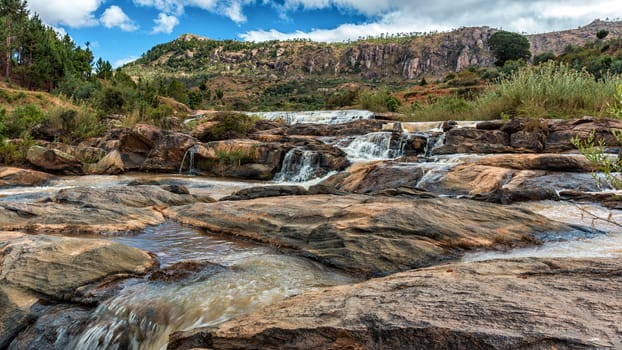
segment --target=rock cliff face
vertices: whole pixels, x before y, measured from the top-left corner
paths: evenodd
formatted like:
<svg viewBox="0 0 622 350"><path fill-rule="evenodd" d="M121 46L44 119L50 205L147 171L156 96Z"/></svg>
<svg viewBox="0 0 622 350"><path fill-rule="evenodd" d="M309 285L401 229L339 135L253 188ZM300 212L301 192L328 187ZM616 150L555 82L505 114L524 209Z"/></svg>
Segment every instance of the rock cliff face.
<svg viewBox="0 0 622 350"><path fill-rule="evenodd" d="M183 35L174 41L154 47L141 58L125 68L131 73L137 75L148 75L154 67L175 74L201 74L272 79L287 77L324 77L347 76L368 79L416 79L425 76L440 76L473 66L482 67L492 66L495 61L487 45L488 38L498 29L486 27L467 27L444 33L434 33L409 37L373 39L337 44L318 43L301 40L296 41L255 43L228 41L216 41L194 35ZM622 33L622 22L596 21L577 29L528 36L534 55L546 52L561 53L569 45L581 46L596 39L596 32L602 29L609 31L608 38L619 37Z"/></svg>

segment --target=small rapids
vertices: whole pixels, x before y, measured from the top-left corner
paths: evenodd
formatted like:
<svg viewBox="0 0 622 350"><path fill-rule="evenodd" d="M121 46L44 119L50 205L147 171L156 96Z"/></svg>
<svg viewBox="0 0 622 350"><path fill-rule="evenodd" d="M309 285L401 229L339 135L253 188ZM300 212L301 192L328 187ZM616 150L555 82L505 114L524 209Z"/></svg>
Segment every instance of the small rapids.
<svg viewBox="0 0 622 350"><path fill-rule="evenodd" d="M227 242L203 235L192 229L173 223L167 223L135 237L115 238L119 242L149 250L157 254L165 267L182 260L209 261L220 265L212 265L186 279L172 282L137 280L128 280L119 295L100 304L91 317L82 333L70 341L70 349L165 349L171 332L219 324L234 317L248 313L293 295L315 288L355 282L351 277L329 270L305 259L277 254L269 248Z"/></svg>
<svg viewBox="0 0 622 350"><path fill-rule="evenodd" d="M247 113L252 116L257 116L263 119L277 121L282 121L285 125L290 125L306 123L323 124L342 124L358 120L374 118L374 113L369 111L361 110L330 110L326 111L313 111L291 112L261 112Z"/></svg>

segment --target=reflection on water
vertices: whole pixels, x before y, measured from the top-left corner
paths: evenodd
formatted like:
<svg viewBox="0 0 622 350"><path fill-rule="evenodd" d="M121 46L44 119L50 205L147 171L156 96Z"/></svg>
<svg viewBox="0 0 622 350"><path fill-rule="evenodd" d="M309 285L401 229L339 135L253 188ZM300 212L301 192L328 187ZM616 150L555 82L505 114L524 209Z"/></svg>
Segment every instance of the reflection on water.
<svg viewBox="0 0 622 350"><path fill-rule="evenodd" d="M564 202L547 201L522 203L521 206L551 219L574 225L591 226L608 234L579 238L569 236L569 240L547 242L540 246L535 247L515 249L507 252L478 252L465 255L462 261L480 261L485 260L530 257L560 257L581 258L604 257L622 257L622 228L617 224L622 224L622 211L616 210L611 210L595 204L576 204Z"/></svg>
<svg viewBox="0 0 622 350"><path fill-rule="evenodd" d="M166 223L133 237L114 238L115 241L154 252L166 267L185 260L208 261L220 264L227 268L213 269L207 273L197 273L189 279L175 282L129 281L119 295L101 304L95 311L83 333L71 341L71 349L165 349L171 332L219 324L234 317L248 313L292 295L298 294L315 288L356 282L352 278L301 258L279 255L270 248L248 244L242 245L203 235L197 230L174 223Z"/></svg>
<svg viewBox="0 0 622 350"><path fill-rule="evenodd" d="M146 229L139 235L124 237L116 237L111 239L119 243L149 251L157 255L162 267L166 267L181 261L195 260L200 261L208 261L226 266L248 257L262 255L271 252L270 248L249 244L235 243L202 234L200 230L170 221L156 227L150 227Z"/></svg>

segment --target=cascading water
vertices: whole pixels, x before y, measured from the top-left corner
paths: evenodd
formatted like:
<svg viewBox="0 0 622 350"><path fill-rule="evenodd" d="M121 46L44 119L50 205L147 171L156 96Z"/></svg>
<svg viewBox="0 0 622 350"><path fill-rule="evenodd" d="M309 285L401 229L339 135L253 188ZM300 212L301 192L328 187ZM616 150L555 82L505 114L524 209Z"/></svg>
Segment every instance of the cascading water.
<svg viewBox="0 0 622 350"><path fill-rule="evenodd" d="M397 138L393 132L374 132L354 138L348 145L340 148L347 154L350 159L357 160L378 160L398 158L404 154L404 148L408 140L408 134L404 134L398 137Z"/></svg>
<svg viewBox="0 0 622 350"><path fill-rule="evenodd" d="M195 161L195 155L198 151L198 147L199 146L195 145L191 147L185 152L185 153L182 159L179 170L179 174L182 175L183 173L184 165L186 161L187 157L188 159L188 170L187 174L192 175L196 174Z"/></svg>
<svg viewBox="0 0 622 350"><path fill-rule="evenodd" d="M280 172L275 175L274 180L280 182L303 182L326 175L326 171L321 168L321 163L322 155L315 151L306 150L298 148L294 148L289 151L284 158L282 167Z"/></svg>

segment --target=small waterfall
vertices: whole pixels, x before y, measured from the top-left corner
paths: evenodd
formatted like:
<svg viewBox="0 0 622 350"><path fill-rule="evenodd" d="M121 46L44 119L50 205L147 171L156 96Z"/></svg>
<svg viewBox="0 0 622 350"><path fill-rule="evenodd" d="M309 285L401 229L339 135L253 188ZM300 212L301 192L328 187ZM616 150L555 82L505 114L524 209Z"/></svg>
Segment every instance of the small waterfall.
<svg viewBox="0 0 622 350"><path fill-rule="evenodd" d="M289 151L284 158L282 167L280 172L275 175L274 180L280 182L304 182L325 175L326 172L321 168L321 163L322 155L317 152L298 148L294 148Z"/></svg>
<svg viewBox="0 0 622 350"><path fill-rule="evenodd" d="M393 132L375 132L354 138L347 147L343 147L342 150L347 153L350 159L367 160L372 160L393 159L401 156L404 152L404 148L408 140L407 133L397 138Z"/></svg>
<svg viewBox="0 0 622 350"><path fill-rule="evenodd" d="M199 146L195 145L189 148L188 148L183 157L180 166L179 170L179 174L182 175L183 173L184 165L187 158L188 158L188 175L192 175L196 174L197 169L195 167L195 155L198 151L198 147Z"/></svg>

